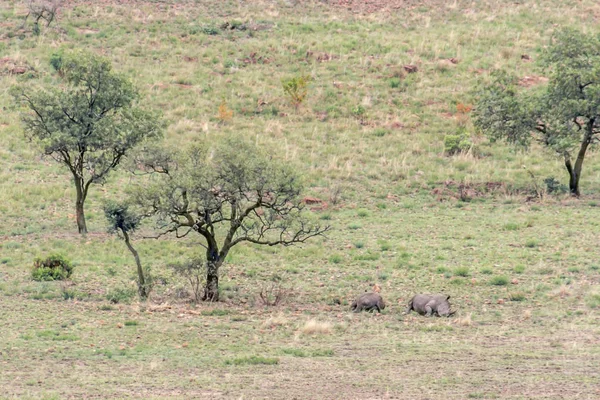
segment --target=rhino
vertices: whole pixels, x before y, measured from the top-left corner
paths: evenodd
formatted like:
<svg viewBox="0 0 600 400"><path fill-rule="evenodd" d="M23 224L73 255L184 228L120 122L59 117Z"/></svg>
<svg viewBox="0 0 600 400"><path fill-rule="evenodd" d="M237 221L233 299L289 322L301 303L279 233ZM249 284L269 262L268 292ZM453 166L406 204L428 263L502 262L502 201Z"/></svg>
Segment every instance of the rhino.
<svg viewBox="0 0 600 400"><path fill-rule="evenodd" d="M370 293L365 293L360 296L352 303L351 308L354 312L360 312L363 310L371 311L375 309L379 312L383 309L385 309L385 304L381 295L373 292L368 292Z"/></svg>
<svg viewBox="0 0 600 400"><path fill-rule="evenodd" d="M424 315L428 317L433 315L449 317L453 315L457 311L450 311L449 295L441 294L437 294L433 295L429 294L416 294L410 301L406 310L406 314L410 313L413 310L421 315Z"/></svg>

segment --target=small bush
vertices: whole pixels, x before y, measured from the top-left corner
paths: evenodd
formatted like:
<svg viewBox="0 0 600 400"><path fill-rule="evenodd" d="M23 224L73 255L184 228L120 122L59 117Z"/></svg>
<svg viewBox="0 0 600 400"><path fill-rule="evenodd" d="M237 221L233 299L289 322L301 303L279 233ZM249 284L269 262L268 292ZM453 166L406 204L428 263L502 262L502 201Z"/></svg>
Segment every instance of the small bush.
<svg viewBox="0 0 600 400"><path fill-rule="evenodd" d="M68 278L72 275L73 269L71 262L61 255L54 254L44 259L36 258L34 261L34 266L32 272L32 279L38 281L46 281L63 280Z"/></svg>
<svg viewBox="0 0 600 400"><path fill-rule="evenodd" d="M562 184L557 180L553 177L549 177L543 180L546 185L546 189L548 194L564 194L568 192L568 188L566 185Z"/></svg>
<svg viewBox="0 0 600 400"><path fill-rule="evenodd" d="M504 276L495 276L490 279L490 284L492 285L499 286L503 286L507 285L509 281L508 277Z"/></svg>
<svg viewBox="0 0 600 400"><path fill-rule="evenodd" d="M196 258L185 262L170 264L169 266L173 271L177 275L184 278L188 283L194 295L194 301L199 302L203 293L203 289L206 279L206 264L201 258ZM251 270L246 273L249 275Z"/></svg>
<svg viewBox="0 0 600 400"><path fill-rule="evenodd" d="M465 129L459 128L456 134L449 134L444 137L444 151L446 155L453 155L469 151L473 145L470 135Z"/></svg>
<svg viewBox="0 0 600 400"><path fill-rule="evenodd" d="M294 77L282 81L283 92L287 95L290 101L296 108L303 103L307 96L308 92L308 85L312 78L310 75L302 75Z"/></svg>

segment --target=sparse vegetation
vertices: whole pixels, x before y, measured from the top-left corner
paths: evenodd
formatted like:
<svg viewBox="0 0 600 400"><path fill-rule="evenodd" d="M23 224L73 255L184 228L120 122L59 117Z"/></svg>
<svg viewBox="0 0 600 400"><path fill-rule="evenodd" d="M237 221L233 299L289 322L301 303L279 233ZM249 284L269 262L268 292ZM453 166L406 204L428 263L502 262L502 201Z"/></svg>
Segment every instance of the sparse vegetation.
<svg viewBox="0 0 600 400"><path fill-rule="evenodd" d="M536 141L523 153L474 129L472 115L479 107L472 88L492 82L494 68L516 75L516 91L527 96L543 92L553 79L539 62L554 33L569 25L596 36L600 5L590 0L574 4L546 0L458 2L357 1L172 1L116 2L66 1L49 29L41 19L39 36L31 34L32 19L21 29L29 0L0 2L0 108L0 302L2 306L0 395L9 398L206 398L467 398L502 398L518 387L520 397L597 398L593 381L598 355L590 341L596 334L598 262L595 241L599 233L600 158L588 150L582 171L581 200L563 195L564 157ZM130 252L117 235L107 235L103 204L136 198L136 185L167 187L170 179L144 166L137 151L128 154L102 185L94 185L86 201L87 236L71 232L77 217L69 200L77 197L71 173L24 141L19 111L6 88L62 87L64 63L75 48L109 59L113 71L137 88L145 110L162 113L166 132L153 156L171 155L169 167L195 171L177 182L188 187L207 171L205 163L182 163L182 155L195 148L206 149L205 161L218 162L223 144L240 139L255 146L268 161L293 171L304 191L298 196L307 221L333 226L326 235L296 246L257 246L245 242L232 248L219 270L219 303L203 303L207 273L205 237L184 228L166 235L173 213L141 220L131 242L144 264L152 265L153 289L148 301L138 302L138 279ZM449 320L402 314L409 297L416 292L449 293L457 314ZM69 281L33 281L30 275L33 258L55 253L67 255L76 267ZM388 306L384 313L350 313L351 301L377 284ZM264 307L259 290L282 277L295 294L277 307ZM307 74L312 77L303 102L296 108L282 88L282 81ZM463 134L472 144L450 156L445 153L445 135ZM196 286L168 265L195 260ZM242 228L254 229L259 219L282 221L264 209ZM214 235L222 241L231 226L214 224ZM412 375L390 374L389 366L402 364ZM163 198L178 205L182 191ZM496 275L507 278L500 287L489 283ZM191 207L194 222L207 216ZM130 211L147 213L129 202ZM310 328L310 319L326 329ZM340 375L352 384L338 385ZM214 184L212 197L223 188Z"/></svg>

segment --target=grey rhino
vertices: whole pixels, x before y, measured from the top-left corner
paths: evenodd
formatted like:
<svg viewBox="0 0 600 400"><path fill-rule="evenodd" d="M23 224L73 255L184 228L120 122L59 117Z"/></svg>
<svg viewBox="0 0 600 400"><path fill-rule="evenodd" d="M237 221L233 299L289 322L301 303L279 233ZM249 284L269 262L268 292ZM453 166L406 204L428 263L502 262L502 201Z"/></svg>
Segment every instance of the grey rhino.
<svg viewBox="0 0 600 400"><path fill-rule="evenodd" d="M406 310L406 314L410 313L413 310L421 315L424 315L428 317L433 315L449 317L453 315L456 311L450 311L449 295L441 294L432 295L430 294L416 294L410 301Z"/></svg>
<svg viewBox="0 0 600 400"><path fill-rule="evenodd" d="M383 300L382 296L377 293L369 292L371 293L365 293L360 296L352 303L351 308L354 312L360 312L363 310L372 311L370 310L376 309L379 313L383 309L385 309L385 304Z"/></svg>

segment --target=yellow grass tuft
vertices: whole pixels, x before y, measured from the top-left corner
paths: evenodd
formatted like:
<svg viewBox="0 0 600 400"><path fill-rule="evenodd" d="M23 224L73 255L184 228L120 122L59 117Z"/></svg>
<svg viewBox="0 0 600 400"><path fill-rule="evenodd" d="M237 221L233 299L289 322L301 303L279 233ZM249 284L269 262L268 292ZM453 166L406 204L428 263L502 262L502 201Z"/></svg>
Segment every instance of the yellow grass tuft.
<svg viewBox="0 0 600 400"><path fill-rule="evenodd" d="M270 328L274 327L287 325L290 321L281 313L276 316L272 316L263 322L262 326Z"/></svg>
<svg viewBox="0 0 600 400"><path fill-rule="evenodd" d="M319 321L312 319L306 322L304 326L300 328L300 333L308 335L317 334L328 334L332 332L333 326L330 322L325 322Z"/></svg>
<svg viewBox="0 0 600 400"><path fill-rule="evenodd" d="M473 322L472 321L472 313L469 313L469 314L461 318L457 318L456 321L457 324L463 326L471 326Z"/></svg>

